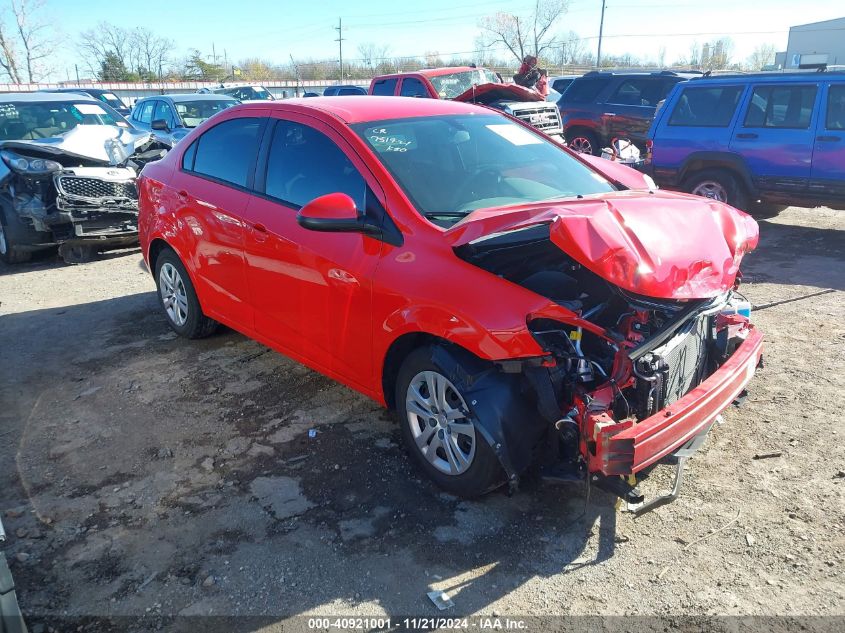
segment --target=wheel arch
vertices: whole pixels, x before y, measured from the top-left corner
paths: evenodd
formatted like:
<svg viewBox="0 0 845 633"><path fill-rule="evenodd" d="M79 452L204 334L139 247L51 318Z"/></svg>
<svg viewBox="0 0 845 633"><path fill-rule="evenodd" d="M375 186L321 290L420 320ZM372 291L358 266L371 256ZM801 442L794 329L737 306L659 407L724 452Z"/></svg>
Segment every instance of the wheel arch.
<svg viewBox="0 0 845 633"><path fill-rule="evenodd" d="M741 156L734 154L718 152L696 152L686 158L679 172L678 183L682 185L692 176L696 173L708 169L722 169L730 172L738 178L739 182L749 194L756 196L757 191L747 165Z"/></svg>
<svg viewBox="0 0 845 633"><path fill-rule="evenodd" d="M392 410L396 408L395 392L399 369L406 358L415 350L425 346L437 344L455 345L444 338L422 331L411 331L403 334L394 339L386 351L382 365L381 374L381 382L384 400L388 408Z"/></svg>

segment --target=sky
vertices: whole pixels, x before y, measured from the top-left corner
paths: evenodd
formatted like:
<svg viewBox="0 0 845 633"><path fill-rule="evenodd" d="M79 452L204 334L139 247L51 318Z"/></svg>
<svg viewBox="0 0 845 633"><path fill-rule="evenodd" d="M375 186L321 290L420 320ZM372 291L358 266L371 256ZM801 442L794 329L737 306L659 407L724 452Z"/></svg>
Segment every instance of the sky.
<svg viewBox="0 0 845 633"><path fill-rule="evenodd" d="M213 47L222 62L224 53L229 63L254 56L277 63L310 59L338 59L337 26L339 17L343 20L344 60L358 59L357 45L368 42L389 46L390 56L420 56L436 50L446 60L452 54L473 51L481 17L500 11L529 14L533 0L427 0L423 3L377 0L304 2L244 0L202 0L198 2L99 0L45 0L48 16L57 29L61 46L51 63L53 80L73 79L75 63L84 68L74 45L79 33L104 20L123 27L144 26L177 43L177 57L195 47L210 56ZM660 48L665 46L667 63L689 55L690 46L728 36L734 40L734 60L745 60L759 44L772 43L778 51L786 48L789 26L845 16L843 0L607 0L604 27L603 53L611 55L630 53L642 58L657 59ZM569 0L569 8L555 29L563 33L573 30L596 52L602 0Z"/></svg>

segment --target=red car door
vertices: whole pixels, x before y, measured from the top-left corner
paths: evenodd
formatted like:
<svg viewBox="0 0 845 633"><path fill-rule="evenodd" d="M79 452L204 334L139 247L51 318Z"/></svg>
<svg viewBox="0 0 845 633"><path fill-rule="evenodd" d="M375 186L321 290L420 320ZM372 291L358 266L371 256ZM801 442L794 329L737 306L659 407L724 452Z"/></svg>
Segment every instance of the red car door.
<svg viewBox="0 0 845 633"><path fill-rule="evenodd" d="M256 185L259 194L251 198L246 213L249 225L245 233L246 272L255 313L255 331L292 356L333 376L366 389L371 386L372 358L371 280L379 260L382 242L358 233L331 233L310 231L299 226L296 217L299 208L316 197L335 192L348 193L362 210L382 195L374 179L348 144L330 127L311 117L289 114L274 117L266 134Z"/></svg>
<svg viewBox="0 0 845 633"><path fill-rule="evenodd" d="M189 229L183 236L187 243L184 249L205 313L240 329L252 329L253 319L245 275L243 214L246 208L262 133L267 121L267 110L248 112L224 121L210 128L191 144L184 156L181 168L175 171L171 184L178 202L180 222Z"/></svg>

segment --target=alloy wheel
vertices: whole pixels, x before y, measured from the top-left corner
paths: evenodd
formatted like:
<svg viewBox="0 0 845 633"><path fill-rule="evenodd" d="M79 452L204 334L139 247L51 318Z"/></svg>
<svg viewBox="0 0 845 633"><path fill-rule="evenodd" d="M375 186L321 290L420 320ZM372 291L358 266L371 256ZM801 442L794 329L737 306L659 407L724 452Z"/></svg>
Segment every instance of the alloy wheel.
<svg viewBox="0 0 845 633"><path fill-rule="evenodd" d="M593 149L592 144L589 138L583 136L579 136L572 139L569 144L570 148L578 153L593 154Z"/></svg>
<svg viewBox="0 0 845 633"><path fill-rule="evenodd" d="M169 319L177 326L181 327L186 323L188 316L188 300L184 283L178 270L170 262L165 262L161 267L159 274L159 285L162 302Z"/></svg>
<svg viewBox="0 0 845 633"><path fill-rule="evenodd" d="M447 475L459 475L467 471L472 464L476 450L476 431L470 419L467 405L458 390L446 377L435 371L421 371L411 380L407 390L406 401L407 419L416 447L430 464Z"/></svg>
<svg viewBox="0 0 845 633"><path fill-rule="evenodd" d="M706 180L699 183L692 189L691 193L722 202L727 202L728 196L727 191L722 184L714 180Z"/></svg>

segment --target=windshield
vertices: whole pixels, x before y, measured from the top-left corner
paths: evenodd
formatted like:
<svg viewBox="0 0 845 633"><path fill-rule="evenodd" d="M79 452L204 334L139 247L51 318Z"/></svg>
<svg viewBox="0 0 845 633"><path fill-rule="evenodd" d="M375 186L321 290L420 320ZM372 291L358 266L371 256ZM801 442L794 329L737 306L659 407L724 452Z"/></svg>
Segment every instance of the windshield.
<svg viewBox="0 0 845 633"><path fill-rule="evenodd" d="M352 127L372 149L423 215L442 225L456 222L476 209L570 198L614 191L609 182L573 157L549 139L501 116L470 114L406 119L360 124Z"/></svg>
<svg viewBox="0 0 845 633"><path fill-rule="evenodd" d="M273 100L271 93L265 89L261 87L256 87L251 89L253 93L252 99L259 100Z"/></svg>
<svg viewBox="0 0 845 633"><path fill-rule="evenodd" d="M112 93L102 93L98 98L100 100L105 102L114 108L126 108L126 106L117 96Z"/></svg>
<svg viewBox="0 0 845 633"><path fill-rule="evenodd" d="M220 111L237 104L237 100L227 99L213 100L207 99L204 100L177 102L175 106L184 126L188 128L193 128Z"/></svg>
<svg viewBox="0 0 845 633"><path fill-rule="evenodd" d="M9 102L0 104L0 140L30 140L53 137L67 133L78 125L117 125L123 127L129 127L124 119L113 111L109 112L105 106L90 102L35 102L29 103Z"/></svg>
<svg viewBox="0 0 845 633"><path fill-rule="evenodd" d="M484 69L476 69L469 71L464 71L431 77L429 79L434 87L441 99L453 99L470 89L474 85L479 85L489 83L501 83L497 75L491 71Z"/></svg>

